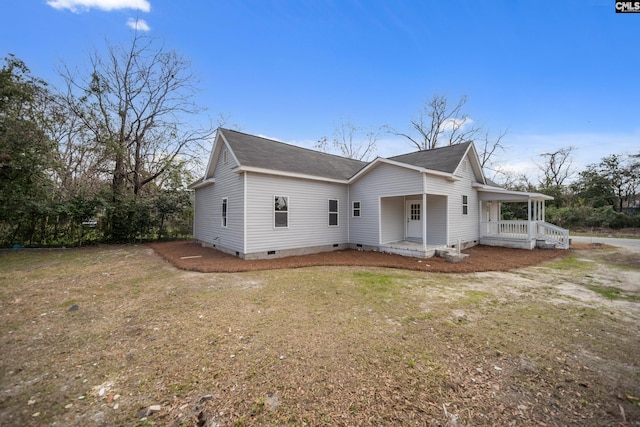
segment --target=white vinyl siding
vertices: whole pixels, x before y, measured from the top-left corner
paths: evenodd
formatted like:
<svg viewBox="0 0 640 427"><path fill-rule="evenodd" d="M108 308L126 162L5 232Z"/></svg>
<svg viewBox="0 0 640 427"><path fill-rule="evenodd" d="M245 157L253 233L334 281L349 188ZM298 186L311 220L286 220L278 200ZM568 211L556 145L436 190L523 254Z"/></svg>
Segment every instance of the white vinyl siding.
<svg viewBox="0 0 640 427"><path fill-rule="evenodd" d="M224 163L223 155L220 155L214 169L215 183L195 190L195 205L194 238L207 244L219 246L232 251L243 252L243 214L244 210L243 183L243 175L231 172L235 165L231 156L227 156L227 164ZM221 204L223 198L227 198L227 226L223 228L222 209Z"/></svg>
<svg viewBox="0 0 640 427"><path fill-rule="evenodd" d="M457 173L458 180L454 182L449 182L449 195L448 199L449 221L449 245L456 245L459 239L463 242L475 241L479 239L479 212L478 193L471 185L477 181L471 166L465 171L460 167ZM467 196L467 213L463 214L463 196Z"/></svg>
<svg viewBox="0 0 640 427"><path fill-rule="evenodd" d="M447 196L435 195L427 194L427 213L426 217L427 223L427 243L430 245L447 245Z"/></svg>
<svg viewBox="0 0 640 427"><path fill-rule="evenodd" d="M361 201L362 217L356 221L353 217L350 224L350 242L357 244L379 245L381 241L386 242L393 241L398 235L403 234L398 240L404 239L404 201L398 200L383 204L383 213L380 222L380 197L386 198L396 196L403 196L407 194L421 194L423 187L422 173L402 167L381 163L350 186L350 198ZM394 219L394 224L386 223L384 218L391 219L396 214L400 215ZM385 236L379 236L380 224Z"/></svg>
<svg viewBox="0 0 640 427"><path fill-rule="evenodd" d="M329 227L327 217L328 199L335 199L344 204L348 197L348 185L247 172L247 225L247 254L253 253L347 243L348 236L347 231L348 209L338 206L338 226ZM274 210L274 195L285 195L288 199L288 228L275 228L273 216Z"/></svg>
<svg viewBox="0 0 640 427"><path fill-rule="evenodd" d="M380 243L387 243L404 240L405 236L405 199L402 195L395 197L385 197L381 199L382 215L381 220L382 226Z"/></svg>
<svg viewBox="0 0 640 427"><path fill-rule="evenodd" d="M213 213L215 209L214 188L215 184L195 189L194 200L194 218L193 237L198 240L210 243L213 232L214 225L213 222Z"/></svg>

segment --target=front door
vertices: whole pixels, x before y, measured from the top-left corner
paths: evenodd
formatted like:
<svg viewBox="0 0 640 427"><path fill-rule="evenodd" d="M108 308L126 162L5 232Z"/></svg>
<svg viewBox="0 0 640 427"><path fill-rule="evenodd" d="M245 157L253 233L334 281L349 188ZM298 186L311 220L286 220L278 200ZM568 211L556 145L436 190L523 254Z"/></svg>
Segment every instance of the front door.
<svg viewBox="0 0 640 427"><path fill-rule="evenodd" d="M422 239L422 202L414 200L412 201L406 201L406 216L407 220L406 233L406 237L409 239Z"/></svg>

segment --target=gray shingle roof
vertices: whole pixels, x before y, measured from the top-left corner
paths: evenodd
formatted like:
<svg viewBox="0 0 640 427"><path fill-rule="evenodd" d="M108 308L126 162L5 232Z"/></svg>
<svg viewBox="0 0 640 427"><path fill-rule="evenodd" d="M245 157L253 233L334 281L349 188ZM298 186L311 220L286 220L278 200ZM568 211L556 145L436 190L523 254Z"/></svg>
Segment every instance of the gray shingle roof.
<svg viewBox="0 0 640 427"><path fill-rule="evenodd" d="M341 180L348 180L369 163L300 147L269 139L232 130L220 128L219 130L227 141L231 149L242 166L253 167ZM431 170L449 173L453 173L460 163L471 142L465 143L390 157L391 160Z"/></svg>
<svg viewBox="0 0 640 427"><path fill-rule="evenodd" d="M341 180L347 180L368 163L346 158L296 146L232 130L219 128L219 130L230 145L231 149L242 166L255 167L316 176Z"/></svg>
<svg viewBox="0 0 640 427"><path fill-rule="evenodd" d="M461 161L471 142L467 142L460 144L415 152L391 157L388 159L400 162L420 167L427 169L449 173L453 173Z"/></svg>

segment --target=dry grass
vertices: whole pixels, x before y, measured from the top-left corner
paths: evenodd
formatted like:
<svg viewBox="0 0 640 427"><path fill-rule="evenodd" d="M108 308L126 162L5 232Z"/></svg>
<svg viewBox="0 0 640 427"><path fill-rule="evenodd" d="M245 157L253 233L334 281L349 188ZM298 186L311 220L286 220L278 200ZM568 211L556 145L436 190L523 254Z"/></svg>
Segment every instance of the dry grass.
<svg viewBox="0 0 640 427"><path fill-rule="evenodd" d="M176 270L145 246L109 246L78 250L1 252L0 257L0 352L0 425L222 425L447 425L456 419L459 425L633 425L640 420L639 329L640 315L637 286L640 271L612 251L590 251L539 267L503 273L444 274L366 267L316 267L240 273L206 274ZM614 269L628 298L612 300L588 289L588 285L610 286L603 278ZM150 405L161 405L160 412L149 412Z"/></svg>

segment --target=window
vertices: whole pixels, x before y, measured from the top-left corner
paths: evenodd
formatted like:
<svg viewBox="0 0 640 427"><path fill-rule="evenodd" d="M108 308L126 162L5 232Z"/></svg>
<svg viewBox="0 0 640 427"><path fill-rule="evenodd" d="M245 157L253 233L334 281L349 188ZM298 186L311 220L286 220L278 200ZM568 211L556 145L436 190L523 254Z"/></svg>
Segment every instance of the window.
<svg viewBox="0 0 640 427"><path fill-rule="evenodd" d="M410 219L413 221L420 221L421 217L421 204L419 203L412 203L410 206Z"/></svg>
<svg viewBox="0 0 640 427"><path fill-rule="evenodd" d="M467 215L468 213L468 196L464 195L462 197L462 213L463 215Z"/></svg>
<svg viewBox="0 0 640 427"><path fill-rule="evenodd" d="M279 228L288 228L288 197L284 196L274 196L274 227Z"/></svg>
<svg viewBox="0 0 640 427"><path fill-rule="evenodd" d="M338 200L332 199L331 199L327 202L329 202L328 208L329 220L329 226L338 226Z"/></svg>
<svg viewBox="0 0 640 427"><path fill-rule="evenodd" d="M359 201L353 201L352 204L352 216L355 217L360 217L361 215L361 202Z"/></svg>
<svg viewBox="0 0 640 427"><path fill-rule="evenodd" d="M228 202L228 198L223 198L222 201L221 221L222 228L223 227L227 227L227 222Z"/></svg>
<svg viewBox="0 0 640 427"><path fill-rule="evenodd" d="M222 155L223 159L223 163L226 164L227 164L228 160L227 148L223 148Z"/></svg>

